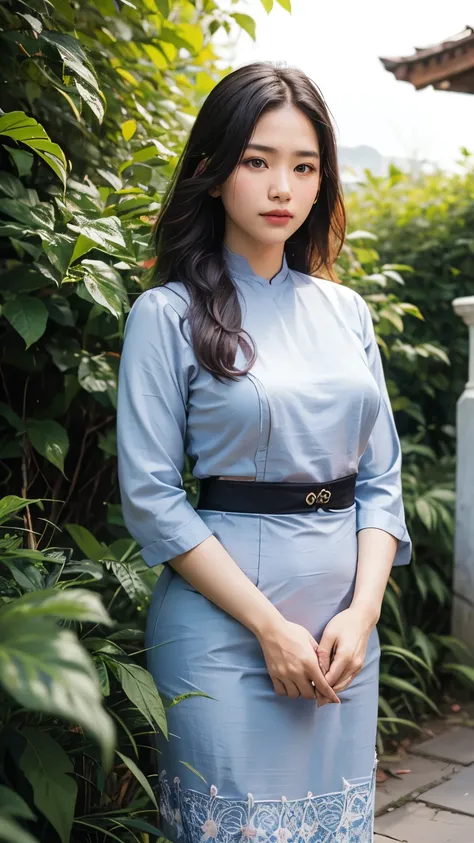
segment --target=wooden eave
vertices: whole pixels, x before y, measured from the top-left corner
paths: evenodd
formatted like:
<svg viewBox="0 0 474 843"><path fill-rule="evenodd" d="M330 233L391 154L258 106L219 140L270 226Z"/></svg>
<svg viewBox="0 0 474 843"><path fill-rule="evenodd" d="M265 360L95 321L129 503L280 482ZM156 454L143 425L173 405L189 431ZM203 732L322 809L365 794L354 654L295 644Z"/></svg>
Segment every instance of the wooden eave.
<svg viewBox="0 0 474 843"><path fill-rule="evenodd" d="M393 73L398 80L410 82L418 91L430 85L437 89L474 94L474 29L468 26L462 33L437 45L426 48L416 48L416 52L412 56L393 58L379 58L386 70Z"/></svg>

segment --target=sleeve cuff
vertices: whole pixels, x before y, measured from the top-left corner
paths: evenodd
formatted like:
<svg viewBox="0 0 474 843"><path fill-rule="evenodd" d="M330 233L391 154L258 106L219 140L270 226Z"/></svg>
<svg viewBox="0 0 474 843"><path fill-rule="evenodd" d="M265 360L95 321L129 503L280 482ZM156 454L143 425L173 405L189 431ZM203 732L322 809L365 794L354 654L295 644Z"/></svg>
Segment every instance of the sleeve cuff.
<svg viewBox="0 0 474 843"><path fill-rule="evenodd" d="M153 567L166 562L175 557L192 549L201 543L213 534L212 532L197 513L191 519L182 529L180 533L168 539L161 539L154 542L141 549L141 555L148 566Z"/></svg>
<svg viewBox="0 0 474 843"><path fill-rule="evenodd" d="M411 562L412 547L412 543L405 524L392 514L383 510L357 509L356 532L362 529L371 528L380 529L393 535L398 541L398 548L393 562L393 566L400 566L407 565Z"/></svg>

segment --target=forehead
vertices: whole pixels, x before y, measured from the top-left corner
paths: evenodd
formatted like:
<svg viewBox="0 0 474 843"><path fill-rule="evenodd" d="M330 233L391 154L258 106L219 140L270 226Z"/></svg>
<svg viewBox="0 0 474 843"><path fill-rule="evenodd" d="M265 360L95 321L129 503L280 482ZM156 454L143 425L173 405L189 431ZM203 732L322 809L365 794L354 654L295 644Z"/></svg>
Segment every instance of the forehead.
<svg viewBox="0 0 474 843"><path fill-rule="evenodd" d="M266 112L257 120L250 142L257 142L266 143L278 149L305 148L319 150L319 146L317 134L313 124L305 114L294 105L287 105L280 108L272 109Z"/></svg>

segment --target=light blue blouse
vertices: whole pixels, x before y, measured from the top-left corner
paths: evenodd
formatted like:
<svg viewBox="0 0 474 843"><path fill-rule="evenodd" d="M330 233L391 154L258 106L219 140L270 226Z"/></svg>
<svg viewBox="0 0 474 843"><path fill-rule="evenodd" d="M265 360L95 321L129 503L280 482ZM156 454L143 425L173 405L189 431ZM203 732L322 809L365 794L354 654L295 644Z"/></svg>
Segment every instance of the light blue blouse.
<svg viewBox="0 0 474 843"><path fill-rule="evenodd" d="M380 355L368 306L359 294L347 287L289 269L286 259L271 282L255 274L246 259L224 247L224 256L241 302L244 329L252 336L258 357L250 373L235 382L220 383L197 363L190 340L186 310L189 299L183 283L175 282L142 293L134 304L127 321L120 368L117 423L119 477L125 523L141 547L145 562L152 567L191 549L211 535L210 528L188 501L181 482L185 452L196 461L193 471L197 479L212 475L250 476L269 481L327 482L358 471L356 487L356 529L372 527L387 531L399 540L394 565L409 564L412 546L405 524L400 475L401 463L400 447L385 383ZM244 366L244 355L239 348L235 365Z"/></svg>

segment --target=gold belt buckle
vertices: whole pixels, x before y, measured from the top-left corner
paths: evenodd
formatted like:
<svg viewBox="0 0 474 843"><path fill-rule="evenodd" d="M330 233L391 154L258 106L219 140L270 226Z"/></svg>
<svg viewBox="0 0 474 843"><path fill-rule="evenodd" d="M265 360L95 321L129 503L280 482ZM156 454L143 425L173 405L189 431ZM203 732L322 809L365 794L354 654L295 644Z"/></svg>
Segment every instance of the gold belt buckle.
<svg viewBox="0 0 474 843"><path fill-rule="evenodd" d="M328 503L331 497L331 492L323 488L317 495L313 492L308 493L306 497L306 503L310 506L316 503L320 503L324 505Z"/></svg>

